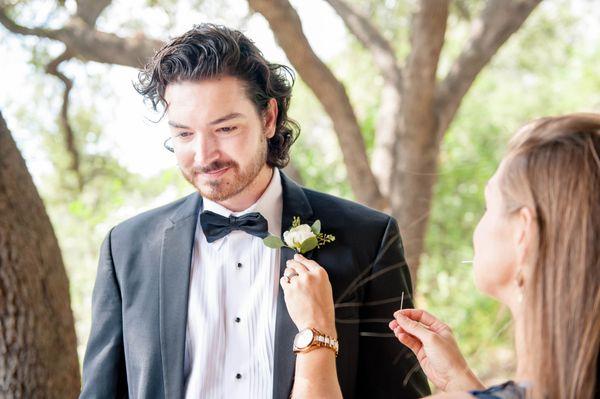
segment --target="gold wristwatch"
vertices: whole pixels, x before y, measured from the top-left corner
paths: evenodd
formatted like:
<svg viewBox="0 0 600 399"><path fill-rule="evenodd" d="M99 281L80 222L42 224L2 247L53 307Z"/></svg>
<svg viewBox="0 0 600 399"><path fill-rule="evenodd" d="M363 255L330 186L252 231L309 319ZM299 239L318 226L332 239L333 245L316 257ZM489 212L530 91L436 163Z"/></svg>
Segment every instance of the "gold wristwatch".
<svg viewBox="0 0 600 399"><path fill-rule="evenodd" d="M293 344L293 349L294 353L304 353L309 352L316 348L323 347L333 350L337 358L339 351L339 343L337 339L326 335L314 328L305 328L296 334Z"/></svg>

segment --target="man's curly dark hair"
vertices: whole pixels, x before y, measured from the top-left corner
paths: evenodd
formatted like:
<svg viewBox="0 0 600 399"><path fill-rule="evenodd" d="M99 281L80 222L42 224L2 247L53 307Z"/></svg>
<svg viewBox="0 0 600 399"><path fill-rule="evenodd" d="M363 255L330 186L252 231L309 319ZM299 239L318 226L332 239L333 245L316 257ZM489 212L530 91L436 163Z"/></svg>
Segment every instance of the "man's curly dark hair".
<svg viewBox="0 0 600 399"><path fill-rule="evenodd" d="M168 105L164 97L167 84L181 81L195 81L213 79L222 76L233 76L244 82L248 97L255 105L258 113L262 115L267 108L270 98L277 100L278 112L275 135L268 140L268 151L267 162L269 166L283 168L289 163L289 150L299 135L300 129L298 124L287 116L294 82L294 73L289 67L268 62L254 43L241 32L223 26L206 23L195 26L187 32L171 40L159 50L139 73L138 80L133 86L150 103L155 111L162 106L164 115Z"/></svg>

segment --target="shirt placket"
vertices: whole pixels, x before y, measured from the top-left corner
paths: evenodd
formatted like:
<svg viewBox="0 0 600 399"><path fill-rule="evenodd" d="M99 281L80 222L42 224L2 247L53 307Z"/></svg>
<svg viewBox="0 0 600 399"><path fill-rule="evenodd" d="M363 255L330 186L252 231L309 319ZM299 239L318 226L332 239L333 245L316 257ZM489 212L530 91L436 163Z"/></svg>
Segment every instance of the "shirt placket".
<svg viewBox="0 0 600 399"><path fill-rule="evenodd" d="M247 299L249 294L252 268L249 263L250 259L249 254L251 247L251 238L245 233L238 230L229 234L226 246L228 255L223 259L228 259L230 264L225 265L226 299L226 342L227 346L225 364L225 383L230 389L228 397L243 397L248 394L250 387L249 363L250 355L250 350L248 322L248 308Z"/></svg>

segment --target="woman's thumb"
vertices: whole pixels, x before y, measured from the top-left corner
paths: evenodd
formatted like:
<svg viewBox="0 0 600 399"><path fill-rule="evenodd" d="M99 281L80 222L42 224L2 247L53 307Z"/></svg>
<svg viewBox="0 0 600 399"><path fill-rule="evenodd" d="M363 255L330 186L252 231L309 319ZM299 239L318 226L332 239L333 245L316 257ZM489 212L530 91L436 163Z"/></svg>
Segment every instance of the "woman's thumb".
<svg viewBox="0 0 600 399"><path fill-rule="evenodd" d="M396 312L394 315L395 319L400 327L405 331L410 334L418 338L423 342L431 333L431 331L420 323L407 317L400 312Z"/></svg>

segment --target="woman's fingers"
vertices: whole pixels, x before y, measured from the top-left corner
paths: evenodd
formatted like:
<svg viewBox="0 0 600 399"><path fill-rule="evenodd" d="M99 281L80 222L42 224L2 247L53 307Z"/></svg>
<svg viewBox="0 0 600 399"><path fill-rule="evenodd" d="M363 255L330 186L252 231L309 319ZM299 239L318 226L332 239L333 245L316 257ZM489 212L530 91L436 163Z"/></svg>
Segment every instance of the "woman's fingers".
<svg viewBox="0 0 600 399"><path fill-rule="evenodd" d="M422 360L418 358L420 353L423 346L421 342L416 338L408 333L402 332L398 328L398 332L394 332L398 340L407 347L417 356L418 360Z"/></svg>
<svg viewBox="0 0 600 399"><path fill-rule="evenodd" d="M286 268L283 273L283 277L282 278L286 280L285 283L290 285L293 280L299 278L304 275L308 272L305 267L297 262L291 260L286 261Z"/></svg>
<svg viewBox="0 0 600 399"><path fill-rule="evenodd" d="M315 271L322 267L316 262L307 258L300 254L295 254L294 257L294 261L295 261L303 265L306 269L310 271Z"/></svg>
<svg viewBox="0 0 600 399"><path fill-rule="evenodd" d="M400 312L396 312L394 315L397 322L400 328L410 334L422 341L425 341L429 339L432 333L427 327L419 322L407 317Z"/></svg>
<svg viewBox="0 0 600 399"><path fill-rule="evenodd" d="M292 259L291 259L286 262L286 266L289 268L292 268L299 274L305 273L309 271L309 270L304 264Z"/></svg>
<svg viewBox="0 0 600 399"><path fill-rule="evenodd" d="M306 269L302 265L291 263L294 261L288 261L284 270L283 275L280 279L280 285L283 287L284 291L290 287L293 280L303 274L307 273Z"/></svg>
<svg viewBox="0 0 600 399"><path fill-rule="evenodd" d="M420 309L403 309L398 311L398 312L411 319L419 322L428 326L439 320L424 310Z"/></svg>
<svg viewBox="0 0 600 399"><path fill-rule="evenodd" d="M281 277L279 281L281 286L284 291L285 292L289 285L289 283L287 277L283 276L284 277Z"/></svg>
<svg viewBox="0 0 600 399"><path fill-rule="evenodd" d="M431 314L424 310L420 309L405 309L395 312L402 314L408 318L420 323L428 327L431 331L438 332L444 329L448 328L446 324L441 321Z"/></svg>
<svg viewBox="0 0 600 399"><path fill-rule="evenodd" d="M304 273L306 273L304 270L304 272L296 266L288 264L283 273L283 277L290 277L290 280L292 277L296 277Z"/></svg>
<svg viewBox="0 0 600 399"><path fill-rule="evenodd" d="M417 356L422 347L422 343L415 337L409 334L400 326L396 320L392 320L389 324L389 328L392 330L399 341L406 346Z"/></svg>

